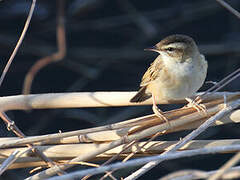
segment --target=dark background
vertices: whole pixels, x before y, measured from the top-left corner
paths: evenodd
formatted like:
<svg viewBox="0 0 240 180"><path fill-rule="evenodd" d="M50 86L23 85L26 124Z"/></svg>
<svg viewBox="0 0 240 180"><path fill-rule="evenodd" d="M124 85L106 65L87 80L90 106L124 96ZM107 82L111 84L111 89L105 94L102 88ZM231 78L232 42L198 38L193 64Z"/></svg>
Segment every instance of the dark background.
<svg viewBox="0 0 240 180"><path fill-rule="evenodd" d="M142 50L159 42L162 38L175 33L188 35L194 38L199 46L200 50L207 58L209 65L207 81L219 81L239 67L240 37L240 20L213 0L196 1L188 0L177 0L173 1L165 0L158 1L154 0L143 1L135 0L67 0L65 8L66 12L66 21L67 55L62 61L51 64L41 70L35 77L32 88L32 93L71 92L96 91L128 91L137 90L142 76L151 62L156 58L157 54ZM64 132L112 123L152 113L150 105L141 107L62 109L50 110L12 111L7 113L26 135L38 135L58 132L60 130ZM41 58L57 51L56 40L56 25L57 1L42 0L37 2L32 20L24 41L17 54L0 90L1 96L21 94L24 78L31 66ZM32 1L16 0L2 0L0 4L0 54L1 62L0 67L2 71L15 46L23 28ZM150 177L156 179L168 173L183 169L215 170L232 155L215 155L213 156L201 156L193 158L168 161L155 168L140 179L146 179ZM200 135L198 139L214 139L239 138L239 125L231 124L220 127L211 128ZM22 179L28 176L28 170L13 170L6 172L2 178L15 179ZM177 140L190 132L181 132L168 136L161 137L160 140ZM239 91L239 78L221 90L230 91ZM6 130L3 121L0 125L0 133L2 137L14 135ZM134 170L129 168L128 170L122 170L115 177L126 176ZM240 11L240 2L236 0L230 0L231 6ZM161 110L169 110L178 106L172 105L162 105ZM211 86L206 84L200 90L205 90Z"/></svg>

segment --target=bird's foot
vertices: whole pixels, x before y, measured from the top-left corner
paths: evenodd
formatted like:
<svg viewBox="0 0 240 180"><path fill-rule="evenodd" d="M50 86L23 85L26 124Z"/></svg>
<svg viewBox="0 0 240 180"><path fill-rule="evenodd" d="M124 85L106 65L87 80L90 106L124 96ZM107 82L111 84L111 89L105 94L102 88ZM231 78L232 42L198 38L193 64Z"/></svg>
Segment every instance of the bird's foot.
<svg viewBox="0 0 240 180"><path fill-rule="evenodd" d="M171 126L168 119L164 116L162 111L156 106L158 105L153 105L152 108L153 111L156 116L163 120L168 124L169 128L171 128Z"/></svg>
<svg viewBox="0 0 240 180"><path fill-rule="evenodd" d="M202 102L202 101L200 97L199 96L194 100L193 100L190 98L185 98L187 102L188 101L187 107L192 107L196 109L197 111L201 113L202 112L206 115L208 115L206 106L200 103Z"/></svg>

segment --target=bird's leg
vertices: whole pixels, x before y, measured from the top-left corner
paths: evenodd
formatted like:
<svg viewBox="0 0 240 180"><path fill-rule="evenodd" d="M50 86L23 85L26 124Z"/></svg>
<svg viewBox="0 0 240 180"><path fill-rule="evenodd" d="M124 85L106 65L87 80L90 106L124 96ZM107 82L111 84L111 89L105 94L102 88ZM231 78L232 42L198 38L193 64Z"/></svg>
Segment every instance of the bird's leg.
<svg viewBox="0 0 240 180"><path fill-rule="evenodd" d="M205 105L201 104L202 100L199 95L195 100L193 100L190 98L185 98L186 101L188 101L187 107L191 107L195 108L198 112L204 112L207 116L207 109Z"/></svg>
<svg viewBox="0 0 240 180"><path fill-rule="evenodd" d="M161 119L162 119L167 123L169 127L171 127L169 122L167 118L163 115L163 113L157 106L154 95L152 95L152 100L153 104L152 109L156 116L157 116Z"/></svg>

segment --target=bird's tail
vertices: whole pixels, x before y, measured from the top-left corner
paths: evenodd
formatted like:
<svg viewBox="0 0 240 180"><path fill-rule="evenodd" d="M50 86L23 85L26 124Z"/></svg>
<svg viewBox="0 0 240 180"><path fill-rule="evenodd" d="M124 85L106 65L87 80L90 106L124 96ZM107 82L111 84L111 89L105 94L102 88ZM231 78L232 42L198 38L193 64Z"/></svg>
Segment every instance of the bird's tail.
<svg viewBox="0 0 240 180"><path fill-rule="evenodd" d="M146 91L146 86L142 87L141 87L139 91L137 93L130 101L131 102L142 102L146 100L151 97L151 94L147 94Z"/></svg>

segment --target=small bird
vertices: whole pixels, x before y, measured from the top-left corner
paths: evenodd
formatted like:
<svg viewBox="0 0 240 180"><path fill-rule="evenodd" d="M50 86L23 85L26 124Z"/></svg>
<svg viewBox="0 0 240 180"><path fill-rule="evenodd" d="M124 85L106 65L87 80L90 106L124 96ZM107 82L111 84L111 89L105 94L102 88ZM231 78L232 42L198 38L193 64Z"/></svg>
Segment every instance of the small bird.
<svg viewBox="0 0 240 180"><path fill-rule="evenodd" d="M161 110L157 107L156 103L156 99L167 100L176 100L185 98L188 102L194 106L197 110L202 108L198 104L194 103L190 98L192 96L196 93L203 84L205 80L207 72L208 64L205 59L204 55L200 54L197 46L193 39L189 36L176 34L167 37L162 40L154 46L144 50L154 51L160 54L153 62L147 70L142 78L140 89L136 95L129 102L141 102L146 100L152 97L153 106L152 107L153 111L158 117L162 118L167 122L168 122L167 118L163 114Z"/></svg>

